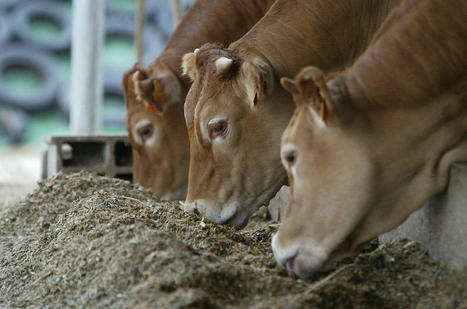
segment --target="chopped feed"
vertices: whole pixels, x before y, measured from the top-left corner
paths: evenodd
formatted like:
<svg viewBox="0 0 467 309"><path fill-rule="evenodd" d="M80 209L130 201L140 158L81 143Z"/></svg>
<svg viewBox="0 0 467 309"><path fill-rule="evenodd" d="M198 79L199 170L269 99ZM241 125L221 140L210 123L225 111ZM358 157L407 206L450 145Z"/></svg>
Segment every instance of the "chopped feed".
<svg viewBox="0 0 467 309"><path fill-rule="evenodd" d="M0 214L0 307L79 307L230 308L384 308L467 308L467 270L451 273L430 259L418 245L409 241L400 241L387 245L379 245L375 240L356 257L347 259L335 269L306 281L294 278L274 261L270 247L271 236L277 228L277 224L270 224L264 212L258 212L244 230L237 231L229 227L210 223L193 213L183 213L178 202L161 202L149 191L125 181L97 176L82 172L68 176L60 174L49 180L41 182L37 190L18 203L11 205Z"/></svg>

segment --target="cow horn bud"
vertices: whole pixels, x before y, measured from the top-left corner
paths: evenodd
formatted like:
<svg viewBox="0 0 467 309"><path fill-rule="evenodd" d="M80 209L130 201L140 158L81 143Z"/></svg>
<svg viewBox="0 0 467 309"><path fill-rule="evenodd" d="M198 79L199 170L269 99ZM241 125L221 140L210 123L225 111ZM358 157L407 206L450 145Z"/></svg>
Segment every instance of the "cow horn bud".
<svg viewBox="0 0 467 309"><path fill-rule="evenodd" d="M219 74L223 73L229 69L233 63L233 60L229 58L225 57L221 57L217 59L215 63L216 65L216 69Z"/></svg>

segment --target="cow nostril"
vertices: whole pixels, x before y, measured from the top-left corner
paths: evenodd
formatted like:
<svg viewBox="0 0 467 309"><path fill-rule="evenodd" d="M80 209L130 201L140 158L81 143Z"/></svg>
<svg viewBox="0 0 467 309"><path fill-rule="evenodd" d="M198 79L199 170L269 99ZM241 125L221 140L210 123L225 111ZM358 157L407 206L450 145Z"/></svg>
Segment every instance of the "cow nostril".
<svg viewBox="0 0 467 309"><path fill-rule="evenodd" d="M286 265L287 270L290 272L294 273L294 266L295 256L287 260Z"/></svg>

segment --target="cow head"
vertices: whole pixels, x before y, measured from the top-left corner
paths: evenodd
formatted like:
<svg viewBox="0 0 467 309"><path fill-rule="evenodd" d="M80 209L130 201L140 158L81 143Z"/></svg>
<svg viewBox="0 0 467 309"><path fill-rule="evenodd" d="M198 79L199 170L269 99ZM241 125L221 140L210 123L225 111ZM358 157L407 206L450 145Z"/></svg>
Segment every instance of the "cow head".
<svg viewBox="0 0 467 309"><path fill-rule="evenodd" d="M184 72L194 80L185 103L185 115L190 142L189 188L185 205L187 210L197 209L202 215L215 222L228 223L238 228L244 226L252 213L271 198L286 180L286 174L281 166L279 152L280 135L292 113L291 104L283 104L290 99L284 91L275 91L273 71L268 61L261 57L241 57L238 52L222 48L218 45L207 44L191 53L185 55L183 61Z"/></svg>
<svg viewBox="0 0 467 309"><path fill-rule="evenodd" d="M456 159L467 159L467 144L465 138L467 127L465 121L467 105L454 96L446 95L413 107L359 108L342 78L337 78L326 83L322 71L308 66L294 80L282 79L282 85L292 93L297 104L296 111L282 137L281 155L284 166L288 172L291 194L282 224L272 241L273 252L278 261L300 277L309 277L312 272L324 269L337 259L353 254L364 243L382 233L390 230L398 225L423 204L429 197L443 189L446 183L449 165Z"/></svg>
<svg viewBox="0 0 467 309"><path fill-rule="evenodd" d="M123 79L123 85L127 107L127 128L129 137L133 150L133 172L134 182L150 189L163 199L185 199L188 176L189 150L188 141L183 113L183 102L186 92L182 84L174 73L165 66L158 64L151 67L151 71L146 71L137 65L125 73Z"/></svg>

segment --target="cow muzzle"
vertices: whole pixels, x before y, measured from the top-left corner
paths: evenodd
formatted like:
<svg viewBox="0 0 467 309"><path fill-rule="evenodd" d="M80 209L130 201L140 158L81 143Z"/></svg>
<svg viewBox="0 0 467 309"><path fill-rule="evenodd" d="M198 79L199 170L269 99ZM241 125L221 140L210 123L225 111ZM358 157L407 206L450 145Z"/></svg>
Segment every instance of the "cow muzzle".
<svg viewBox="0 0 467 309"><path fill-rule="evenodd" d="M247 211L241 210L238 202L229 203L222 205L217 205L209 201L205 200L196 200L192 202L184 202L184 211L197 211L204 217L213 222L221 224L228 224L238 229L243 228L248 222L249 215Z"/></svg>
<svg viewBox="0 0 467 309"><path fill-rule="evenodd" d="M286 267L291 272L303 279L309 278L314 273L323 269L328 259L328 255L325 250L319 246L311 242L304 246L297 243L293 243L293 241L282 244L278 237L279 233L276 233L272 239L272 245L273 253L278 263Z"/></svg>

